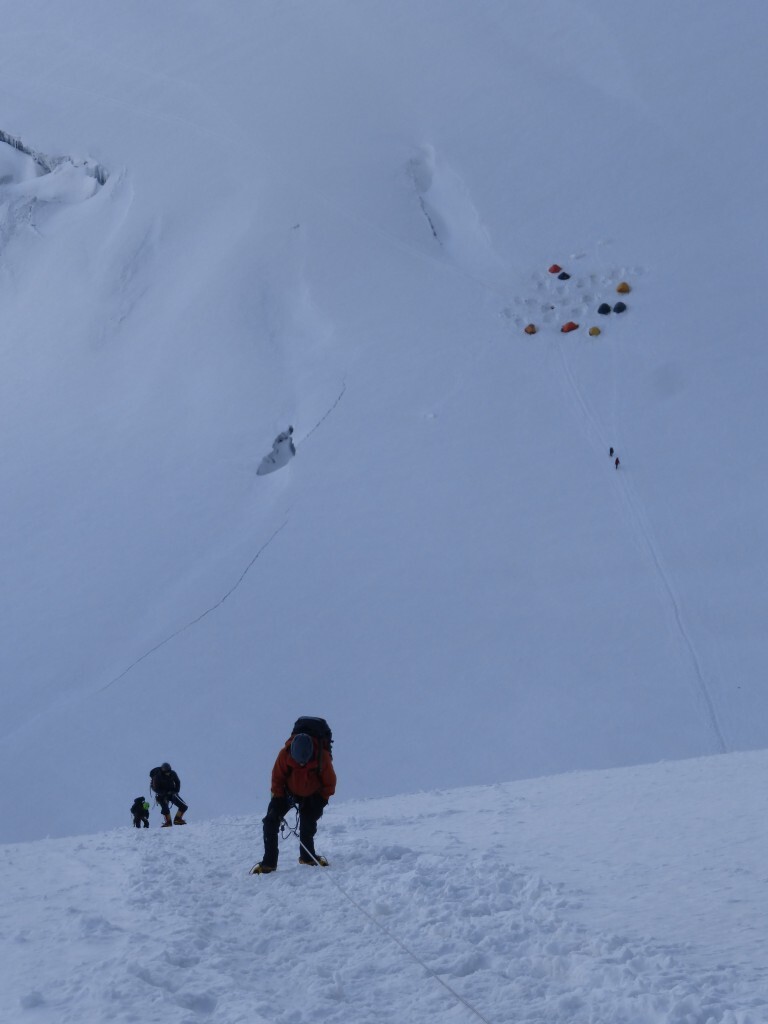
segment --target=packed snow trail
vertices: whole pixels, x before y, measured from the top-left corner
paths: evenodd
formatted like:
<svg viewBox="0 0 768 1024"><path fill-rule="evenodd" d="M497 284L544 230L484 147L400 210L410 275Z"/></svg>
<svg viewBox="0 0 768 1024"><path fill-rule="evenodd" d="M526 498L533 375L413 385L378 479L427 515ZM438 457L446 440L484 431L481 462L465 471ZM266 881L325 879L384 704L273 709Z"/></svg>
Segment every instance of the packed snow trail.
<svg viewBox="0 0 768 1024"><path fill-rule="evenodd" d="M549 876L516 866L526 858L544 862L547 846L574 860L600 885L599 852L565 830L538 841L521 813L527 793L538 798L549 785L548 813L567 824L574 783L594 790L593 827L612 829L626 898L646 897L656 883L631 863L638 836L615 824L616 802L628 790L656 807L658 772L652 768L603 773L330 807L320 827L318 848L332 860L329 870L298 866L296 840L283 843L278 873L260 878L247 873L261 849L260 817L221 820L160 831L155 812L149 832L126 827L104 835L0 847L4 877L4 954L0 963L1 1021L67 1024L140 1021L144 1024L186 1024L210 1018L220 1024L329 1022L465 1022L479 1017L494 1024L691 1024L763 1024L768 1006L764 972L697 955L694 932L689 943L669 941L651 913L643 922L645 936L596 927L595 896L563 886L549 862ZM729 768L713 759L676 769L666 809L675 814L696 792L727 796L716 772ZM738 899L738 892L717 886L735 868L722 857L719 869L699 882L716 899ZM725 835L740 843L746 819L737 811L712 834L715 848ZM663 865L675 840L663 828L652 858ZM640 822L639 829L659 830L659 822ZM743 928L753 927L745 910Z"/></svg>
<svg viewBox="0 0 768 1024"><path fill-rule="evenodd" d="M215 603L211 605L193 619L175 630L136 659L118 675L99 688L98 693L105 691L123 679L138 665L174 639L193 627L222 606L231 595L238 589L249 572L259 558L288 524L287 518L260 546L243 570L233 585Z"/></svg>
<svg viewBox="0 0 768 1024"><path fill-rule="evenodd" d="M679 636L692 670L694 693L699 715L707 724L716 752L725 753L730 749L720 722L705 670L690 629L686 624L682 604L641 500L631 482L622 472L619 481L619 490L629 523L641 547L648 555L659 583L660 590L676 632ZM616 432L608 433L584 394L570 365L565 347L560 345L558 351L565 391L571 397L582 422L584 432L590 439L596 452L603 453ZM616 370L612 374L615 386Z"/></svg>

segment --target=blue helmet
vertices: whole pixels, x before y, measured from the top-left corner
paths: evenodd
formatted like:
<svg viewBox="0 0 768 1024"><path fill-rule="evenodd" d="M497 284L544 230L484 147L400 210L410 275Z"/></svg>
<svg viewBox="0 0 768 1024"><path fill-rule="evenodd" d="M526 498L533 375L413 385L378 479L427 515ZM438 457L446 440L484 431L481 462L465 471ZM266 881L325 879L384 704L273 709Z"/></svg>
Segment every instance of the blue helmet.
<svg viewBox="0 0 768 1024"><path fill-rule="evenodd" d="M293 737L291 744L290 751L292 758L302 766L308 763L314 757L314 744L312 738L308 735L304 733L299 733Z"/></svg>

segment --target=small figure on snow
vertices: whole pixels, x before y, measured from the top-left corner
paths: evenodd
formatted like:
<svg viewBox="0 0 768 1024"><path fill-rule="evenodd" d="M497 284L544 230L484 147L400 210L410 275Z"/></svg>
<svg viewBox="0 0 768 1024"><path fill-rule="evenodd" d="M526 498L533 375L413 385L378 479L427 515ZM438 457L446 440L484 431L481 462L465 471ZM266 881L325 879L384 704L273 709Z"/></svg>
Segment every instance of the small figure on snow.
<svg viewBox="0 0 768 1024"><path fill-rule="evenodd" d="M267 874L276 870L278 859L278 832L284 816L295 806L299 813L300 864L311 866L328 866L328 861L315 853L314 840L317 829L317 823L336 787L336 776L329 750L324 750L320 740L305 733L296 733L288 739L278 755L272 771L271 798L263 822L264 854L261 861L252 869L252 874Z"/></svg>
<svg viewBox="0 0 768 1024"><path fill-rule="evenodd" d="M287 429L279 433L274 440L271 453L262 459L256 475L265 475L285 466L296 454L296 448L292 437L294 428L290 424Z"/></svg>
<svg viewBox="0 0 768 1024"><path fill-rule="evenodd" d="M615 448L611 447L609 449L609 457L613 457L614 455L614 449Z"/></svg>
<svg viewBox="0 0 768 1024"><path fill-rule="evenodd" d="M144 796L139 796L134 801L130 809L133 819L133 826L136 828L149 828L149 815L150 805L146 800Z"/></svg>
<svg viewBox="0 0 768 1024"><path fill-rule="evenodd" d="M616 471L618 469L620 465L620 461L618 456L616 456L614 463Z"/></svg>
<svg viewBox="0 0 768 1024"><path fill-rule="evenodd" d="M180 778L167 761L158 767L154 768L150 771L150 786L156 797L156 802L159 806L164 819L162 827L187 824L183 816L188 811L188 806L180 797ZM177 810L175 817L171 821L170 805L176 806Z"/></svg>
<svg viewBox="0 0 768 1024"><path fill-rule="evenodd" d="M273 442L273 454L276 454L279 450L281 445L284 445L287 441L291 455L296 455L296 449L292 437L294 428L290 424L286 430L279 433Z"/></svg>

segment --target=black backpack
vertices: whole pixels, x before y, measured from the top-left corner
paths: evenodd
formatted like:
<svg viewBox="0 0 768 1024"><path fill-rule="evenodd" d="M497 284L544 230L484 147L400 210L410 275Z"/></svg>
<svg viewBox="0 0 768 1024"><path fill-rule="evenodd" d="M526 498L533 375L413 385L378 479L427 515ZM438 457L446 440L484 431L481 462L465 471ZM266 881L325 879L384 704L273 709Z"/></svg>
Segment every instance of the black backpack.
<svg viewBox="0 0 768 1024"><path fill-rule="evenodd" d="M164 794L173 790L173 786L163 785L164 779L164 775L161 765L152 769L149 774L150 782L150 787L153 793L162 793ZM168 780L174 782L178 777L173 770L168 775ZM159 781L160 789L158 790L157 785Z"/></svg>
<svg viewBox="0 0 768 1024"><path fill-rule="evenodd" d="M321 771L323 751L327 751L328 755L332 760L332 745L333 741L332 730L325 719L316 717L302 716L297 719L293 727L292 736L301 733L306 734L319 740L318 763L318 773Z"/></svg>

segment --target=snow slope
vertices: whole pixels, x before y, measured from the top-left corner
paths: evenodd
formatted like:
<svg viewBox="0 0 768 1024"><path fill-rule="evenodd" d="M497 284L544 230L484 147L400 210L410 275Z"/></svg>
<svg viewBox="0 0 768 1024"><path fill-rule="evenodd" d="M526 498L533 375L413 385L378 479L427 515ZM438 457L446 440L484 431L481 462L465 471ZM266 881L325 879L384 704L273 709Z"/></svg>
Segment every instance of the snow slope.
<svg viewBox="0 0 768 1024"><path fill-rule="evenodd" d="M765 859L767 755L761 752L337 805L332 802L321 825L319 846L333 861L329 870L298 866L295 838L284 844L278 873L261 877L246 874L260 850L258 818L225 818L170 831L119 829L99 835L1 847L4 954L0 961L0 1020L90 1024L136 1021L145 1024L336 1022L471 1021L567 1024L762 1024L768 1014L765 921L768 905Z"/></svg>
<svg viewBox="0 0 768 1024"><path fill-rule="evenodd" d="M193 819L253 812L276 752L297 713L324 714L334 725L342 796L367 797L766 746L765 647L765 352L762 331L765 4L748 0L729 10L690 3L540 2L243 3L169 0L161 5L2 0L1 131L24 148L0 147L0 302L3 310L0 441L3 546L0 828L7 841L120 825L150 766L169 759L180 772ZM256 466L288 423L295 425L298 455L285 470L257 479ZM585 332L622 277L633 285L625 315L608 317L597 340ZM567 283L546 273L555 259L572 273ZM559 334L566 318L581 322L578 333Z"/></svg>

